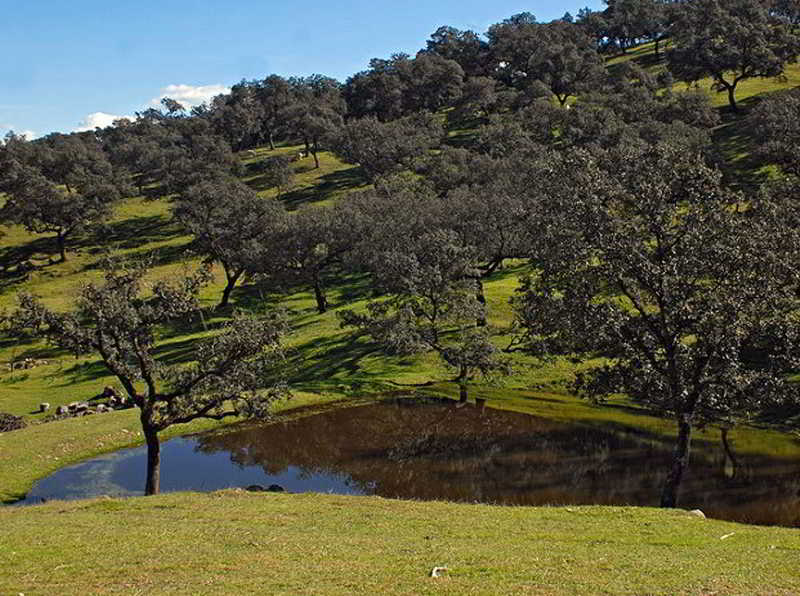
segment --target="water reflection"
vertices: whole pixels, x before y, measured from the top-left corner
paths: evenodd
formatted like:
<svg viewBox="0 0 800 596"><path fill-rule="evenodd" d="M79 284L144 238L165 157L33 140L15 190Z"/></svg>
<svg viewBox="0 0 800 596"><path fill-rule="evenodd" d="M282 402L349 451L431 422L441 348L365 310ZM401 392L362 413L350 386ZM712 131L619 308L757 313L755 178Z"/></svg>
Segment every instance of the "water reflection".
<svg viewBox="0 0 800 596"><path fill-rule="evenodd" d="M211 490L223 487L278 484L293 492L312 491L420 499L438 499L524 505L563 504L604 504L657 505L671 453L671 442L628 429L614 431L566 424L527 415L450 402L401 400L336 410L305 418L166 442L163 452L162 490ZM681 507L701 509L712 517L764 524L800 526L800 461L735 454L735 442L727 435L725 444L709 446L695 444L680 500ZM145 452L139 447L60 471L37 485L29 496L29 501L38 497L63 498L101 494L141 494Z"/></svg>

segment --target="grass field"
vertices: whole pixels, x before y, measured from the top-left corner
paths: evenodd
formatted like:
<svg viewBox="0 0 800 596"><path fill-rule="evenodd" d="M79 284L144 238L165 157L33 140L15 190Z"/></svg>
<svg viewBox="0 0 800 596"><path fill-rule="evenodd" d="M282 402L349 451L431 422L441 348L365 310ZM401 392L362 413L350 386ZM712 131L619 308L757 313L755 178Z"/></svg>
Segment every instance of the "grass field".
<svg viewBox="0 0 800 596"><path fill-rule="evenodd" d="M0 507L0 593L320 593L483 593L791 594L800 592L800 531L758 528L687 517L684 513L628 508L511 508L312 495L272 496L227 491L208 495L176 494L152 498L56 503L22 509ZM257 312L279 304L288 310L293 332L288 338L285 375L296 397L276 407L276 416L291 416L389 392L413 391L415 384L434 382L424 391L453 398L458 388L446 381L454 375L433 356L386 357L370 342L339 326L337 308L361 308L371 295L364 278L340 278L330 289L331 311L318 315L310 292L244 285L233 292L231 310L214 311L225 277L217 267L215 281L202 292L203 321L163 330L158 356L170 364L189 361L195 341L211 334L236 306ZM80 284L101 278L100 264L107 253L154 260L153 278L169 278L199 263L188 251L190 241L171 220L169 201L135 197L117 205L112 220L69 241L67 263L56 263L55 241L11 226L0 239L0 261L5 265L26 261L34 267L27 272L8 266L0 273L0 309L13 309L18 290L34 292L51 308L68 309ZM100 453L142 442L137 411L129 410L32 426L0 435L0 502L18 500L36 480L60 467ZM540 361L516 354L514 375L493 385L478 383L470 390L494 406L583 424L627 427L662 436L674 435L674 424L619 399L599 406L570 395L565 386L580 366L566 360ZM115 382L95 356L76 358L37 342L19 342L0 338L0 410L38 421L38 403L46 401L53 407L95 395ZM773 172L752 156L756 141L745 125L747 109L765 94L800 83L800 67L791 66L785 81L757 80L742 82L738 94L743 114L729 114L724 95L712 96L724 120L713 135L726 160L726 173L746 190ZM322 152L319 170L310 158L296 162L296 184L280 197L290 208L326 204L367 185L358 169ZM498 346L509 343L510 303L521 268L511 267L497 273L486 284L491 329ZM799 457L800 443L795 435L743 426L730 433L737 451ZM645 45L614 61L632 59L651 69L662 68ZM245 164L275 154L299 152L300 147L282 147L273 152L260 149L244 158ZM170 429L163 437L213 428L216 423L199 422ZM48 362L28 370L8 370L7 362L28 357ZM267 199L276 195L255 175L244 180ZM719 430L709 427L695 436L697 441L719 442ZM427 577L433 566L450 567L444 578ZM470 130L459 130L457 142L469 141Z"/></svg>
<svg viewBox="0 0 800 596"><path fill-rule="evenodd" d="M0 544L0 592L7 594L160 594L164 593L243 594L797 594L800 590L800 537L795 530L750 527L692 517L681 510L579 507L531 508L401 501L376 498L321 495L270 495L231 490L203 495L184 493L124 500L104 499L33 506L23 511L0 508L0 524L5 532ZM448 567L440 578L429 577L433 567Z"/></svg>

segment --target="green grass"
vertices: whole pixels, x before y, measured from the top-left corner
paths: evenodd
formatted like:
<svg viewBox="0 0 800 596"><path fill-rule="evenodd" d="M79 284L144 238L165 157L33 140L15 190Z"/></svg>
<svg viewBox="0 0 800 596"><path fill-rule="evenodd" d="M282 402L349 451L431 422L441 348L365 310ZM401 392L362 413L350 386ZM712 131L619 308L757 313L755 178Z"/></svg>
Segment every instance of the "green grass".
<svg viewBox="0 0 800 596"><path fill-rule="evenodd" d="M609 507L528 508L404 501L311 494L291 495L256 494L232 490L202 495L185 493L143 498L56 502L24 509L0 509L0 523L5 531L0 546L0 592L9 594L164 593L233 594L794 594L800 592L800 533L796 530L753 527L695 518L679 510ZM449 568L442 578L429 577L433 567Z"/></svg>
<svg viewBox="0 0 800 596"><path fill-rule="evenodd" d="M739 112L734 112L730 109L727 92L720 93L713 89L713 81L709 76L690 85L683 82L676 82L673 87L674 91L698 90L707 93L712 105L718 110L723 122L713 130L712 139L724 160L722 167L727 183L749 192L776 174L776 168L757 156L756 150L763 140L756 137L747 120L748 113L763 98L776 92L800 86L800 62L787 65L783 76L776 78L757 78L745 79L737 85L736 96ZM653 43L646 43L631 49L626 54L614 56L606 61L612 73L620 63L632 61L653 74L666 69L665 55L661 51L659 61L654 58Z"/></svg>

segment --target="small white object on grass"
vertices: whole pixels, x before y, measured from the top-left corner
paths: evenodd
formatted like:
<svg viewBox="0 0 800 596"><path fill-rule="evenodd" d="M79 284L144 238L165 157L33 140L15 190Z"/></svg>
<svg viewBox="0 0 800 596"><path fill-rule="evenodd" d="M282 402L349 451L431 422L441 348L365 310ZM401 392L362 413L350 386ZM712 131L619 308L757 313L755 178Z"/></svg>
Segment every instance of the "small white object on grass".
<svg viewBox="0 0 800 596"><path fill-rule="evenodd" d="M431 570L430 577L437 578L435 577L440 577L444 574L447 573L448 569L447 567L435 567Z"/></svg>

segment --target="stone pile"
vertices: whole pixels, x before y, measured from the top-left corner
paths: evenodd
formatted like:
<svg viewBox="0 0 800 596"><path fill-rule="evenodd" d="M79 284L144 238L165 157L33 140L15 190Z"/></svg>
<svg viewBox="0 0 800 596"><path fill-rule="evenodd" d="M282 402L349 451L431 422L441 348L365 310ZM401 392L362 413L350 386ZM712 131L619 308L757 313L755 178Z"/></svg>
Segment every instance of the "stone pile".
<svg viewBox="0 0 800 596"><path fill-rule="evenodd" d="M126 409L132 407L132 403L126 396L118 394L113 387L106 387L102 393L85 401L76 401L58 407L54 416L49 417L51 420L105 413L120 409ZM97 403L92 403L100 400L105 400L105 402ZM41 404L41 407L46 405L49 409L49 404Z"/></svg>
<svg viewBox="0 0 800 596"><path fill-rule="evenodd" d="M48 364L48 360L39 360L31 358L26 358L18 360L12 361L8 363L8 369L12 371L17 370L26 370L34 368L38 366L43 366Z"/></svg>

